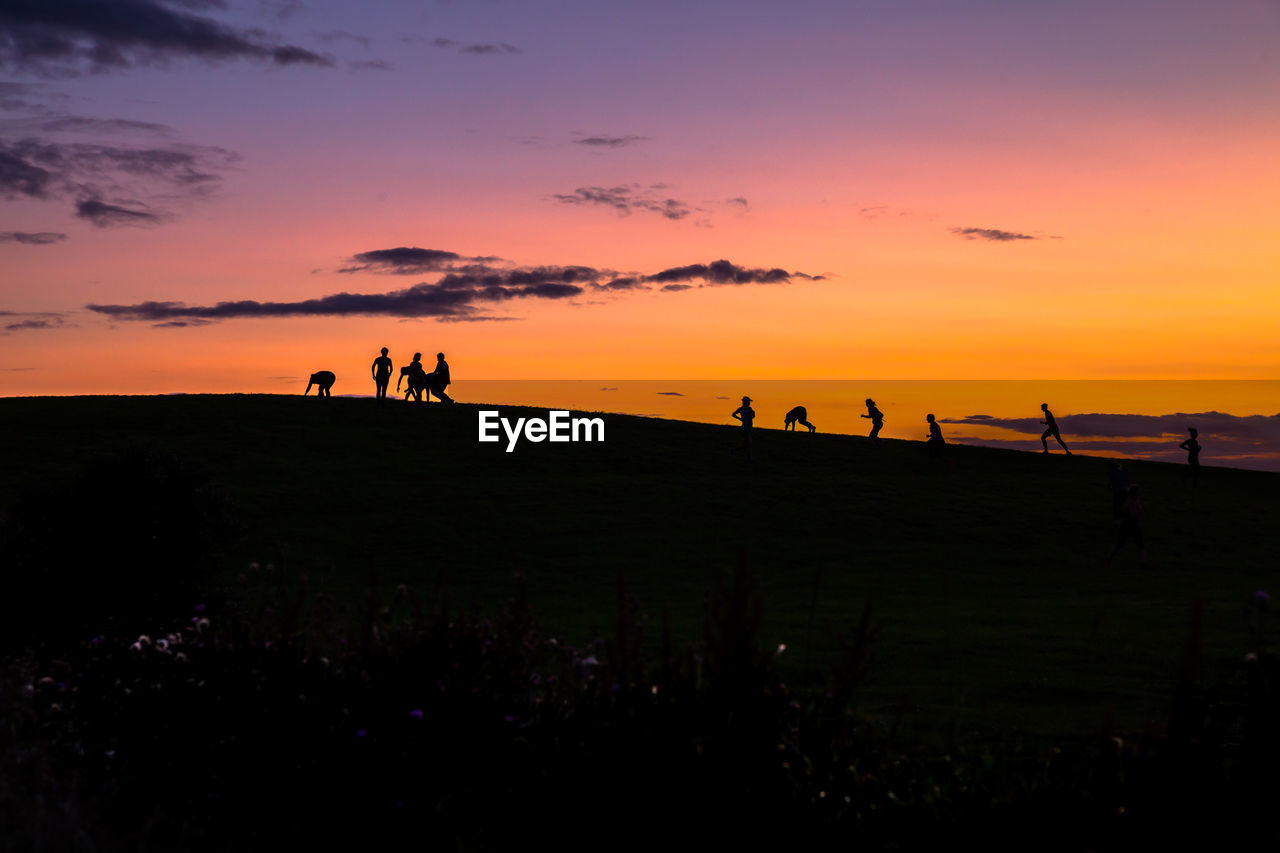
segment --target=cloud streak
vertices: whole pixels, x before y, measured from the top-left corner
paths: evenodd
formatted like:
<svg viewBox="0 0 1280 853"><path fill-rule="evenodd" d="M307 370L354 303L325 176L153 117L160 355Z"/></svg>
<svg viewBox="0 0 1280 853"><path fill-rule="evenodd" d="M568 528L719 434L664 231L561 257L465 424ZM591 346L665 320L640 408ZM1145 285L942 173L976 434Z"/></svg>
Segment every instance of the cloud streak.
<svg viewBox="0 0 1280 853"><path fill-rule="evenodd" d="M15 332L56 329L66 326L65 315L57 312L17 312L0 310L0 333L7 334Z"/></svg>
<svg viewBox="0 0 1280 853"><path fill-rule="evenodd" d="M1240 416L1211 412L1149 415L1094 413L1058 416L1058 424L1073 450L1120 454L1133 457L1174 461L1184 460L1187 454L1176 446L1187 437L1187 427L1196 427L1200 433L1199 440L1205 448L1201 461L1210 465L1215 460L1245 467L1262 467L1272 471L1280 468L1277 450L1280 446L1280 414L1269 416ZM1037 418L1002 418L983 415L973 415L960 418L939 418L940 423L987 428L972 436L956 436L972 444L1019 449L1039 449L1038 438L1044 428ZM1028 435L1026 440L1012 439L987 433L992 428Z"/></svg>
<svg viewBox="0 0 1280 853"><path fill-rule="evenodd" d="M957 227L951 229L951 232L968 240L981 240L993 242L1010 242L1040 239L1034 236L1022 233L998 229L970 227Z"/></svg>
<svg viewBox="0 0 1280 853"><path fill-rule="evenodd" d="M341 271L398 274L435 273L439 279L384 293L338 293L301 301L281 302L249 300L227 301L203 306L174 301L148 301L131 304L89 304L87 310L116 320L143 322L172 327L237 318L329 316L385 316L463 321L513 320L487 311L495 306L522 300L566 300L591 294L644 290L672 291L708 286L790 283L793 279L816 281L824 278L778 268L744 267L725 260L674 267L651 274L620 274L614 271L579 265L496 266L497 258L468 256L445 250L399 247L359 253L351 258L355 264Z"/></svg>
<svg viewBox="0 0 1280 853"><path fill-rule="evenodd" d="M261 32L238 29L184 9L151 0L8 0L0 5L0 67L56 75L65 75L149 66L162 66L175 58L214 62L245 59L281 66L332 66L333 59L295 45L284 43ZM221 4L197 4L202 11Z"/></svg>
<svg viewBox="0 0 1280 853"><path fill-rule="evenodd" d="M505 42L491 43L474 43L468 44L447 38L439 37L431 41L432 45L440 49L457 48L458 53L481 56L486 55L503 55L518 54L522 52L518 47Z"/></svg>
<svg viewBox="0 0 1280 853"><path fill-rule="evenodd" d="M0 232L0 243L13 242L28 245L50 245L67 239L67 234L56 232L32 232L11 231L7 232Z"/></svg>
<svg viewBox="0 0 1280 853"><path fill-rule="evenodd" d="M611 187L580 187L568 194L554 194L553 198L560 203L577 206L593 206L611 208L621 216L627 216L636 211L643 211L656 213L670 220L682 220L695 210L685 202L672 198L662 198L655 195L652 190L666 188L661 183L644 188L634 184Z"/></svg>
<svg viewBox="0 0 1280 853"><path fill-rule="evenodd" d="M338 269L339 273L377 272L410 275L455 270L467 264L486 264L501 260L495 257L466 257L450 251L412 247L398 247L390 249L374 250L357 254L348 259L351 265Z"/></svg>
<svg viewBox="0 0 1280 853"><path fill-rule="evenodd" d="M597 148L604 148L613 149L631 146L649 139L649 137L637 135L609 136L602 135L596 135L574 140L574 144Z"/></svg>

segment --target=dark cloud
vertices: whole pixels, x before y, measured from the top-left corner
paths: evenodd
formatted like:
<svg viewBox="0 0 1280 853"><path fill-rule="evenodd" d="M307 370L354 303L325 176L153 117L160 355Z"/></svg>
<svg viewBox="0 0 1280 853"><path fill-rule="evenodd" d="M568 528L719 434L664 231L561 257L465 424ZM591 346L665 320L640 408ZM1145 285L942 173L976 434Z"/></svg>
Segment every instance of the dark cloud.
<svg viewBox="0 0 1280 853"><path fill-rule="evenodd" d="M443 321L490 321L515 319L484 313L481 307L525 299L561 300L610 291L647 290L662 284L661 290L682 290L697 286L788 283L793 277L819 281L821 277L779 269L741 267L726 260L673 268L648 276L637 273L622 275L610 270L580 265L494 266L500 259L491 256L471 257L446 250L400 247L359 253L351 258L355 265L342 270L348 272L437 274L439 279L386 293L342 293L293 302L234 301L196 307L173 301L151 301L128 305L88 304L88 310L119 320L152 322L168 326L243 317L350 316L428 317Z"/></svg>
<svg viewBox="0 0 1280 853"><path fill-rule="evenodd" d="M100 225L147 221L157 222L167 217L149 203L133 201L138 198L161 200L170 203L207 195L221 180L220 172L239 160L236 154L217 147L174 144L141 147L63 142L45 138L27 138L12 143L0 139L0 198L30 197L39 199L72 198L77 200L75 215Z"/></svg>
<svg viewBox="0 0 1280 853"><path fill-rule="evenodd" d="M679 284L688 281L701 281L706 286L789 283L794 278L815 281L826 280L824 275L813 276L800 272L792 272L779 268L768 269L743 267L722 259L708 264L695 264L672 268L644 277L642 281L667 285L661 289L670 291L689 289L687 285Z"/></svg>
<svg viewBox="0 0 1280 853"><path fill-rule="evenodd" d="M0 333L9 333L23 331L57 329L67 325L63 314L56 312L17 312L0 310Z"/></svg>
<svg viewBox="0 0 1280 853"><path fill-rule="evenodd" d="M741 209L746 210L750 207L748 200L744 197L733 197L725 200L725 204L732 206L740 207Z"/></svg>
<svg viewBox="0 0 1280 853"><path fill-rule="evenodd" d="M349 258L352 265L338 269L340 273L377 272L410 275L453 270L468 264L486 264L501 260L495 257L466 257L450 251L412 247L398 247L360 253Z"/></svg>
<svg viewBox="0 0 1280 853"><path fill-rule="evenodd" d="M331 66L334 60L297 46L283 43L259 31L240 30L186 10L207 11L221 7L216 3L163 3L152 0L6 0L0 4L0 67L54 74L70 74L164 64L173 59L191 58L206 61L249 59L281 65Z"/></svg>
<svg viewBox="0 0 1280 853"><path fill-rule="evenodd" d="M97 199L86 199L77 203L75 215L90 222L97 227L108 227L116 225L152 225L162 221L162 216L145 208L135 207L131 208L120 205L107 203Z"/></svg>
<svg viewBox="0 0 1280 853"><path fill-rule="evenodd" d="M612 136L597 135L574 140L574 144L582 145L599 148L615 148L626 147L649 139L649 137L636 135Z"/></svg>
<svg viewBox="0 0 1280 853"><path fill-rule="evenodd" d="M1162 415L1109 414L1098 413L1063 415L1056 418L1062 432L1078 436L1120 438L1165 437L1184 436L1188 427L1195 427L1203 434L1211 433L1234 440L1266 440L1280 437L1280 415L1243 417L1213 411L1201 413L1178 413ZM941 420L945 423L993 426L1038 436L1044 429L1039 417L1017 418L1002 418L982 415Z"/></svg>
<svg viewBox="0 0 1280 853"><path fill-rule="evenodd" d="M152 324L156 328L179 328L200 327L210 325L215 321L200 319L191 319L187 320L174 320Z"/></svg>
<svg viewBox="0 0 1280 853"><path fill-rule="evenodd" d="M29 245L49 245L67 239L67 234L55 232L32 232L10 231L8 232L0 232L0 243L13 242Z"/></svg>
<svg viewBox="0 0 1280 853"><path fill-rule="evenodd" d="M1208 412L1146 415L1096 413L1058 416L1057 423L1074 451L1108 453L1149 459L1184 460L1187 454L1176 446L1187 437L1187 427L1196 427L1200 433L1199 439L1205 450L1201 460L1208 464L1219 463L1273 469L1280 467L1275 451L1280 445L1280 414L1269 416L1238 416L1212 411ZM1002 418L983 415L973 415L968 417L939 419L940 423L1002 429L1027 435L1025 441L981 433L976 436L957 435L968 443L1027 450L1040 448L1039 437L1044 428L1037 418Z"/></svg>
<svg viewBox="0 0 1280 853"><path fill-rule="evenodd" d="M572 194L555 194L553 198L564 204L610 207L622 215L628 215L637 210L657 213L668 219L679 220L688 216L693 211L687 203L673 198L661 198L654 195L650 190L666 188L661 184L654 184L647 190L635 185L629 185L606 188L597 186L577 188Z"/></svg>
<svg viewBox="0 0 1280 853"><path fill-rule="evenodd" d="M347 62L347 67L351 70L387 71L394 70L396 66L391 62L383 60L355 60Z"/></svg>
<svg viewBox="0 0 1280 853"><path fill-rule="evenodd" d="M680 397L686 396L680 392L655 392L659 395L668 396L682 396Z"/></svg>
<svg viewBox="0 0 1280 853"><path fill-rule="evenodd" d="M968 240L978 239L997 242L1006 242L1039 239L1034 236L1017 232L994 229L970 227L957 227L951 229L951 232Z"/></svg>

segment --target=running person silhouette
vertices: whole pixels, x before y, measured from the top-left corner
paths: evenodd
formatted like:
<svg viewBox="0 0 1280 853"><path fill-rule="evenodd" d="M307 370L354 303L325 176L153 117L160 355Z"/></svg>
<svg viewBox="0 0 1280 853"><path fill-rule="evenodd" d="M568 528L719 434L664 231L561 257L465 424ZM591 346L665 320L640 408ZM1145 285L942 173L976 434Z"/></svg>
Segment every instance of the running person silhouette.
<svg viewBox="0 0 1280 853"><path fill-rule="evenodd" d="M1203 447L1198 443L1198 430L1193 427L1188 428L1189 438L1181 443L1179 447L1188 451L1188 458L1189 470L1183 479L1190 478L1193 488L1197 486L1200 473L1199 455Z"/></svg>
<svg viewBox="0 0 1280 853"><path fill-rule="evenodd" d="M816 431L816 427L807 420L807 409L803 406L796 406L785 415L784 424L784 430L795 430L797 422L806 427L811 433Z"/></svg>
<svg viewBox="0 0 1280 853"><path fill-rule="evenodd" d="M750 407L751 399L745 395L742 399L742 405L732 413L731 417L741 420L743 431L743 444L730 452L736 452L740 450L746 450L748 459L752 459L751 438L755 411Z"/></svg>
<svg viewBox="0 0 1280 853"><path fill-rule="evenodd" d="M883 425L884 417L871 398L867 398L865 401L869 413L859 416L873 421L873 426L869 436L877 444L881 443L879 433Z"/></svg>
<svg viewBox="0 0 1280 853"><path fill-rule="evenodd" d="M1048 453L1047 438L1053 436L1057 442L1068 455L1072 455L1061 437L1054 417L1046 403L1042 403L1041 408L1045 418L1039 422L1047 426L1041 437L1043 448L1043 453Z"/></svg>
<svg viewBox="0 0 1280 853"><path fill-rule="evenodd" d="M388 348L382 347L380 356L376 358L371 365L372 377L375 382L376 396L380 406L385 400L393 366L391 360L388 356Z"/></svg>

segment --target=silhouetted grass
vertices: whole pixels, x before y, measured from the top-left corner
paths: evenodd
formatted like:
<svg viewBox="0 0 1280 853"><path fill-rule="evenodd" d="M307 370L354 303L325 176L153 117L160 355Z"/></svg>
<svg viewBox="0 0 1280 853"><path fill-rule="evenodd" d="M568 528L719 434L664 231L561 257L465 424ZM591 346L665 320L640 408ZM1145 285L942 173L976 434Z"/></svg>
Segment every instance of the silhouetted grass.
<svg viewBox="0 0 1280 853"><path fill-rule="evenodd" d="M824 681L868 601L876 614L875 658L861 691L861 709L894 728L896 738L944 752L983 742L1013 749L1071 733L1138 731L1164 717L1169 687L1178 680L1179 646L1194 601L1203 608L1200 684L1224 683L1235 670L1247 626L1242 603L1254 589L1265 588L1280 541L1274 474L1206 468L1198 491L1181 482L1180 466L1127 463L1144 496L1150 567L1126 550L1109 569L1101 562L1114 537L1103 461L952 446L943 464L931 465L921 443L888 441L878 450L862 438L757 429L754 465L728 452L739 440L734 428L608 415L605 444L520 444L514 453L476 441L476 406L376 406L371 399L233 396L0 399L0 505L18 502L25 483L69 489L84 466L142 443L209 472L209 486L228 500L246 534L205 578L206 595L227 594L251 557L309 576L328 591L343 618L359 616L370 581L384 598L400 583L448 596L453 606L499 607L514 570L525 576L530 611L545 631L575 645L611 633L618 613L616 579L621 571L636 616L650 628L634 641L647 656L658 654L664 617L674 648L701 639L706 591L745 554L766 603L758 630L763 647L787 646L775 664L790 683L805 690ZM83 588L72 574L62 585L70 595L108 577L127 589L133 581L128 565L89 559ZM177 580L192 567L176 564L159 575ZM76 536L77 518L66 518L66 536Z"/></svg>
<svg viewBox="0 0 1280 853"><path fill-rule="evenodd" d="M1167 726L1132 735L1102 734L1024 749L960 748L945 753L898 739L885 721L858 711L859 690L874 643L874 615L866 610L853 631L845 664L830 671L823 690L798 692L788 687L758 632L763 605L746 564L720 578L707 603L702 641L682 646L663 636L656 657L640 653L640 624L620 577L613 635L578 647L538 630L522 582L493 616L438 608L403 586L386 599L369 587L361 616L347 622L301 577L253 564L238 594L136 638L110 630L81 642L61 641L9 662L0 684L0 820L7 849L258 849L283 845L504 849L538 840L562 849L636 848L655 844L826 846L890 850L979 843L984 849L1121 850L1158 846L1268 845L1280 839L1268 806L1275 798L1280 667L1265 647L1255 646L1223 688L1193 687L1201 617L1194 616L1182 655L1184 676L1166 707ZM1259 628L1274 618L1260 597L1249 606Z"/></svg>

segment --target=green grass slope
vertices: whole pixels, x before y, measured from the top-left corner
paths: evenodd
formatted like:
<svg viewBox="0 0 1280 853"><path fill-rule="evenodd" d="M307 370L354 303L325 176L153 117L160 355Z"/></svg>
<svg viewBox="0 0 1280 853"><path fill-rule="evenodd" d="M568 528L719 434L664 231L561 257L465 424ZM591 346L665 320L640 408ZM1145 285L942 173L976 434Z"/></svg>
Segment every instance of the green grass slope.
<svg viewBox="0 0 1280 853"><path fill-rule="evenodd" d="M888 441L879 449L862 437L756 430L754 462L728 452L740 439L735 428L607 414L603 444L480 444L477 439L477 405L413 405L364 399L232 396L23 398L0 399L0 505L17 500L25 484L68 482L86 461L143 443L206 465L249 533L212 583L230 583L248 560L271 561L353 601L361 601L371 577L383 588L405 582L427 597L444 588L454 606L490 606L510 594L515 571L525 575L536 614L547 633L576 643L612 631L620 571L655 639L664 611L678 640L698 639L705 596L725 570L744 558L761 583L765 642L787 646L780 660L797 682L814 681L833 660L868 600L878 629L863 707L930 739L952 733L983 739L1089 732L1105 723L1135 729L1165 713L1194 600L1204 604L1202 681L1228 680L1251 641L1243 603L1255 589L1269 586L1280 536L1275 474L1207 468L1197 491L1183 483L1179 465L1125 463L1144 495L1150 564L1142 568L1131 545L1109 568L1102 561L1114 538L1103 459L949 446L946 460L931 464L921 442ZM505 417L545 416L545 410L501 407Z"/></svg>

